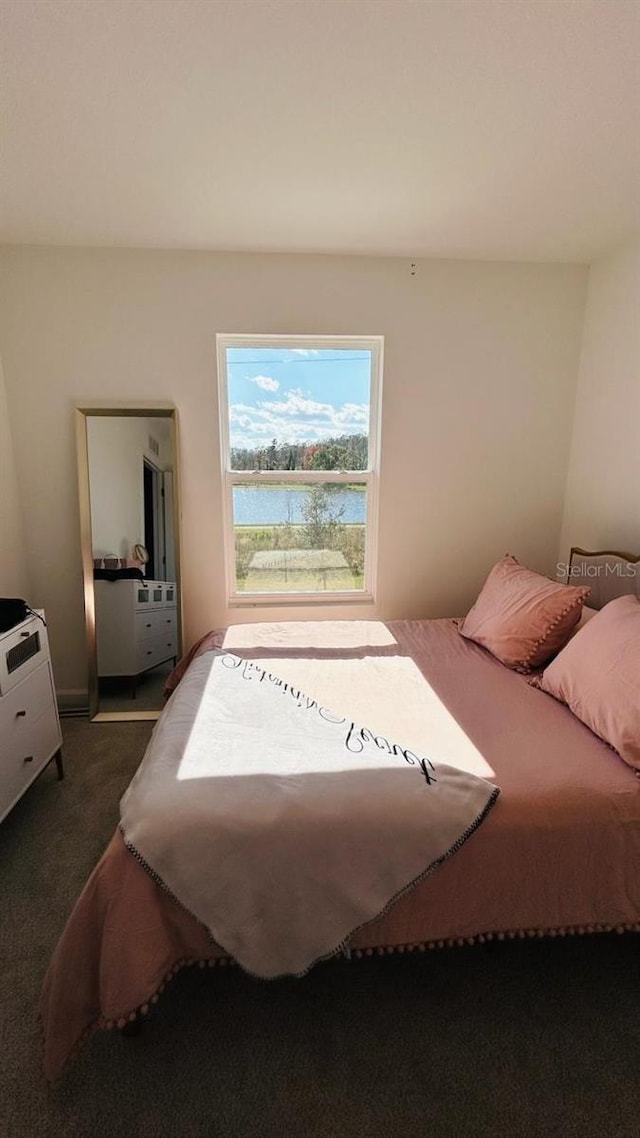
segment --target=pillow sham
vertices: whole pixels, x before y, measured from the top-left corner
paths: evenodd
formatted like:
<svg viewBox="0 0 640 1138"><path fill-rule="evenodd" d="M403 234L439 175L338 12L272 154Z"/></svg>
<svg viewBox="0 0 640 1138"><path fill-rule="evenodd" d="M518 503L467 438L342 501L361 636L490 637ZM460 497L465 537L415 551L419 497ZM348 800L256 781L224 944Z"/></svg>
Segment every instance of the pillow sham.
<svg viewBox="0 0 640 1138"><path fill-rule="evenodd" d="M566 644L581 616L583 603L590 592L589 587L560 584L526 568L513 556L505 555L492 569L474 605L459 627L460 634L484 647L505 665L520 672L528 672L541 666Z"/></svg>
<svg viewBox="0 0 640 1138"><path fill-rule="evenodd" d="M612 746L626 763L640 773L640 600L634 596L623 596L608 603L585 625L532 684L565 703L578 718L597 735Z"/></svg>

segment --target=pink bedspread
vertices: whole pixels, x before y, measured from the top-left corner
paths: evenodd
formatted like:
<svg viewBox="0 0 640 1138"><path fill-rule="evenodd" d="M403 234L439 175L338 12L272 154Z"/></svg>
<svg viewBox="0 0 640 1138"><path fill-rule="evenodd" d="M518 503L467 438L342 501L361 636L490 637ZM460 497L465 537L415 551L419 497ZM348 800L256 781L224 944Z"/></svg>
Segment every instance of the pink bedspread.
<svg viewBox="0 0 640 1138"><path fill-rule="evenodd" d="M351 949L435 944L479 937L609 929L640 929L640 779L563 706L490 657L484 650L460 637L453 620L389 622L384 643L307 649L300 643L302 626L297 626L297 647L291 651L283 625L276 626L275 648L258 642L245 650L237 639L224 645L238 654L259 657L316 658L323 666L318 682L331 685L330 659L385 658L392 670L394 656L410 667L410 656L461 729L479 760L493 772L489 777L502 789L499 801L479 831L431 877L401 898L384 917L372 922L352 936ZM196 920L162 892L126 849L117 831L79 898L50 963L41 997L45 1074L54 1079L79 1042L94 1026L122 1025L155 1001L168 976L186 963L212 961L222 955ZM388 716L402 710L403 686L388 692ZM369 720L373 726L380 692L371 695ZM407 693L407 715L416 715L415 693ZM219 633L195 651L222 641Z"/></svg>

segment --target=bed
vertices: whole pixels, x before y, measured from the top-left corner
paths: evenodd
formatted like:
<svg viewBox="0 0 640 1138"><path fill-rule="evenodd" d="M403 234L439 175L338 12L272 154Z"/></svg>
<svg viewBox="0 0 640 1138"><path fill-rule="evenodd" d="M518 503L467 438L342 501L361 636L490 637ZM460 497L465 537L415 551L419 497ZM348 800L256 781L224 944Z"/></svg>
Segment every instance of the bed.
<svg viewBox="0 0 640 1138"><path fill-rule="evenodd" d="M438 760L473 772L500 788L500 799L468 841L379 916L356 930L342 949L347 958L390 952L416 952L494 939L575 935L605 931L640 931L640 777L563 704L537 688L531 677L508 668L478 644L460 635L459 620L441 620L289 622L232 626L206 635L174 672L169 684L173 690L187 680L191 663L214 651L256 663L358 723L374 720L377 732L407 741L417 751L436 753ZM149 1012L171 978L184 966L223 966L235 963L191 912L160 886L148 866L132 855L118 829L80 896L52 958L41 997L45 1074L52 1080L93 1028L124 1028ZM638 558L575 550L570 567L571 584L598 581L597 607L622 594L638 595Z"/></svg>

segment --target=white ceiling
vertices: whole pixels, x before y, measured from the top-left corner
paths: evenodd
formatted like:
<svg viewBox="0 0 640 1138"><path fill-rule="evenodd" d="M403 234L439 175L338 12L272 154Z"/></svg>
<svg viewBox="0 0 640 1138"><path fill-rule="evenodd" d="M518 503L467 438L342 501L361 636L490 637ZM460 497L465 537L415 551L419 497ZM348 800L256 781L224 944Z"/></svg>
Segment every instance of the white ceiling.
<svg viewBox="0 0 640 1138"><path fill-rule="evenodd" d="M3 181L0 238L7 242L232 250L350 253L535 260L587 260L632 235L640 226L640 0L2 0Z"/></svg>

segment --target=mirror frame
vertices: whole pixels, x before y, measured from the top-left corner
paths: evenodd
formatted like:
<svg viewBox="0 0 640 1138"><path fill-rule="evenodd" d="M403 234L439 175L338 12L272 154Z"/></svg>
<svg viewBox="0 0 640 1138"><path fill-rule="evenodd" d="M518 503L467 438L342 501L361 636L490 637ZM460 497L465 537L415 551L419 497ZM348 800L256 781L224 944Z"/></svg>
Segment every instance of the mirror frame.
<svg viewBox="0 0 640 1138"><path fill-rule="evenodd" d="M142 417L171 419L174 451L174 488L173 511L177 597L176 615L177 619L177 649L178 659L182 654L182 635L183 631L182 602L180 518L181 512L179 432L177 409L173 404L123 404L119 406L104 404L76 406L75 416L82 567L88 672L88 708L90 721L98 722L156 721L162 711L145 711L101 712L99 707L92 535L87 420L93 417Z"/></svg>

